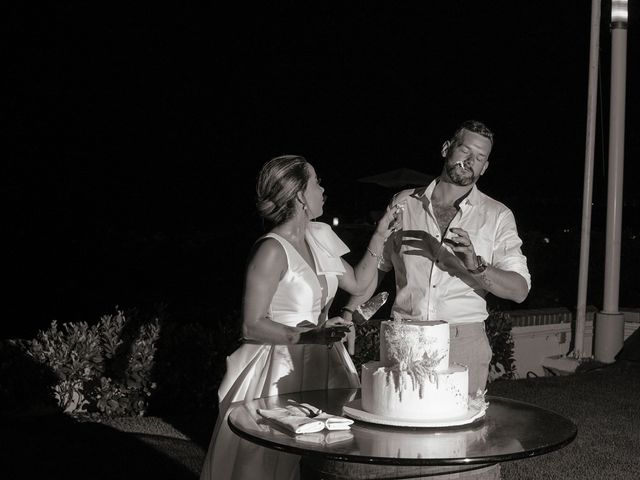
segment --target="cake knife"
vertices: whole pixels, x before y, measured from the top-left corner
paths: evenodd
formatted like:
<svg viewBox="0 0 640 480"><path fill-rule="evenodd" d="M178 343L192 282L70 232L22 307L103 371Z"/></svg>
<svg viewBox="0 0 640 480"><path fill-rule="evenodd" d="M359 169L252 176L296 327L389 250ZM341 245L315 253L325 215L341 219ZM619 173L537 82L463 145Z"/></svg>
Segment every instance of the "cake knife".
<svg viewBox="0 0 640 480"><path fill-rule="evenodd" d="M372 318L375 313L384 305L388 298L388 292L384 291L377 294L356 308L352 316L352 321L358 325L362 325ZM350 355L355 355L355 328L352 327L346 335L347 343L347 349Z"/></svg>
<svg viewBox="0 0 640 480"><path fill-rule="evenodd" d="M384 291L375 295L355 309L353 317L353 321L359 325L362 325L372 318L375 313L385 304L388 298L388 292Z"/></svg>

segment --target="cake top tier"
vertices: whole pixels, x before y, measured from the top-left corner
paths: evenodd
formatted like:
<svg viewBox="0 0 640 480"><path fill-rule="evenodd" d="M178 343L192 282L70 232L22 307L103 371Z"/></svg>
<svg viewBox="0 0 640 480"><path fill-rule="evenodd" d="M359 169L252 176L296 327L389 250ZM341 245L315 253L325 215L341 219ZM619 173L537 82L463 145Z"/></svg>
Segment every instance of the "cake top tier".
<svg viewBox="0 0 640 480"><path fill-rule="evenodd" d="M447 369L449 365L449 347L450 339L448 322L438 321L391 320L381 322L380 345L380 361L387 366L398 366L403 370L412 368L413 364L419 363L430 370L441 371Z"/></svg>

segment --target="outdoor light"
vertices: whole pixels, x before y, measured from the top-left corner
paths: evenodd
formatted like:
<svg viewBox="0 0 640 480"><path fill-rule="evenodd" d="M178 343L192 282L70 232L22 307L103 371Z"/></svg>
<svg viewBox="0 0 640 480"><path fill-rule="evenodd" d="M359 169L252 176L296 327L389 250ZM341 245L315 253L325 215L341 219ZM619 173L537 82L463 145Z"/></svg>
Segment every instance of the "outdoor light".
<svg viewBox="0 0 640 480"><path fill-rule="evenodd" d="M617 28L626 28L628 21L628 0L612 0L611 19L612 27Z"/></svg>

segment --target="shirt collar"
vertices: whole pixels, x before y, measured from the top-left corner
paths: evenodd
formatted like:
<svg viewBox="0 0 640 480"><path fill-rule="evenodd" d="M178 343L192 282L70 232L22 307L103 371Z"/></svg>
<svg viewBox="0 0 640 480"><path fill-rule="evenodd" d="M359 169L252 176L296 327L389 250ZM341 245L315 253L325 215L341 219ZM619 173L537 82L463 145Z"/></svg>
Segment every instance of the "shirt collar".
<svg viewBox="0 0 640 480"><path fill-rule="evenodd" d="M412 195L416 198L422 200L426 207L431 202L431 198L436 185L440 181L440 177L437 177L425 188L415 190ZM464 198L460 204L461 207L467 205L473 206L481 204L484 196L480 191L475 184L474 184L471 190L465 198Z"/></svg>

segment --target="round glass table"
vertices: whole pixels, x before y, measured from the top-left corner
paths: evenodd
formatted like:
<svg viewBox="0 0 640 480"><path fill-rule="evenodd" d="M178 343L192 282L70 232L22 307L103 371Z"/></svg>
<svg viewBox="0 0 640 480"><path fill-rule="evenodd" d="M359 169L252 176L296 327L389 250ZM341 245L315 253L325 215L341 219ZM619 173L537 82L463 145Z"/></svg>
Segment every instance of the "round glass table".
<svg viewBox="0 0 640 480"><path fill-rule="evenodd" d="M359 397L360 389L335 389L285 394L232 404L228 418L230 429L242 438L266 447L302 456L301 465L302 478L403 478L479 470L496 463L527 458L552 452L569 444L577 436L577 427L572 421L552 411L528 403L487 395L489 405L484 416L473 422L462 426L438 428L399 427L355 421L349 430L323 431L311 434L292 434L280 429L267 421L256 412L260 408L267 409L289 405L291 400L312 405L328 413L344 416L342 406ZM382 472L397 472L395 476Z"/></svg>

